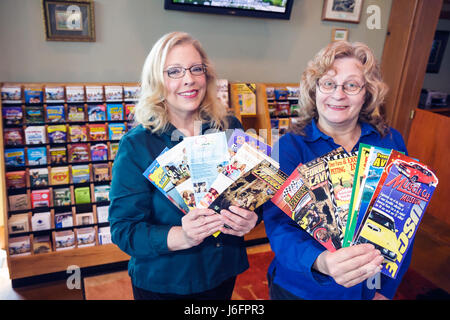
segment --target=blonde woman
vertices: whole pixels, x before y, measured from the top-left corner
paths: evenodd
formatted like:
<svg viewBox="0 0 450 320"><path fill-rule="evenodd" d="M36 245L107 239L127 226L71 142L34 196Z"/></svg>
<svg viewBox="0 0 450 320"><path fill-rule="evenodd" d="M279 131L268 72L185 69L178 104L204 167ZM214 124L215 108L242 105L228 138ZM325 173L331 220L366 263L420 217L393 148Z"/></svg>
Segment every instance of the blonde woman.
<svg viewBox="0 0 450 320"><path fill-rule="evenodd" d="M279 154L280 168L285 172L291 172L301 163L305 163L341 146L348 152L358 150L359 142L406 152L405 144L399 132L387 126L381 111L388 87L382 80L378 64L371 50L364 44L341 41L329 45L320 51L308 65L301 78L300 87L300 108L302 112L295 126L292 126L289 133L282 137L274 148L273 154ZM271 299L379 299L392 298L410 262L411 251L406 255L397 279L392 279L379 274L383 257L371 244L358 245L329 252L272 203L267 203L264 207L264 217L266 232L276 256L268 269L269 289ZM381 276L380 282L373 281L368 284L367 279L374 276ZM380 283L379 289L373 283Z"/></svg>
<svg viewBox="0 0 450 320"><path fill-rule="evenodd" d="M159 38L150 52L143 66L141 84L141 95L136 108L136 120L139 124L122 138L114 164L111 185L109 218L113 242L122 250L131 256L128 269L131 277L135 299L230 299L234 287L235 277L249 267L242 236L251 230L256 224L257 214L234 206L218 215L208 209L195 209L184 215L141 174L165 148L175 146L182 137L201 134L207 130L219 130L243 128L238 120L225 114L225 109L217 99L216 78L211 64L199 42L186 33L174 32ZM223 232L217 238L210 236L218 230ZM224 228L225 223L233 229Z"/></svg>

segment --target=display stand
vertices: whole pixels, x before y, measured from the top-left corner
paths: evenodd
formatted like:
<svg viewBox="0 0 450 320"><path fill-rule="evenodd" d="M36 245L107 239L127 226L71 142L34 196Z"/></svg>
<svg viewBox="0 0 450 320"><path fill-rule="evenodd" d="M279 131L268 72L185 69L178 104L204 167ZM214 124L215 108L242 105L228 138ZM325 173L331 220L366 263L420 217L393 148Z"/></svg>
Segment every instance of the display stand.
<svg viewBox="0 0 450 320"><path fill-rule="evenodd" d="M10 277L13 281L31 277L66 271L69 266L75 266L83 268L127 261L130 257L112 243L102 244L98 237L99 228L110 226L107 221L98 221L97 207L109 205L109 199L96 198L95 191L97 186L109 186L110 179L101 180L93 175L93 167L98 163L103 163L108 169L110 177L113 158L111 152L112 144L116 144L119 140L111 140L109 136L100 140L92 141L88 135L87 140L78 142L87 145L91 152L88 159L78 162L71 162L69 151L76 142L71 141L69 137L69 129L74 126L88 127L92 123L105 123L107 130L109 125L122 123L127 127L125 105L135 103L131 101L125 101L123 97L118 101L108 101L105 95L101 101L95 102L68 102L66 95L63 102L56 103L46 99L45 88L81 86L84 90L86 86L92 87L96 86L102 88L115 86L124 87L136 87L138 83L1 83L0 87L6 86L21 87L21 102L15 103L1 104L2 116L4 108L14 106L23 110L23 118L16 124L6 123L4 116L0 124L0 152L4 158L5 151L15 147L24 149L25 165L16 167L1 162L0 173L2 177L0 184L1 201L1 208L5 225L4 232L4 240L7 251L7 260ZM67 133L66 142L53 142L47 137L46 143L32 144L27 144L24 132L23 142L13 146L8 142L6 146L4 130L8 128L19 128L23 133L27 127L34 126L45 127L45 132L48 136L48 128L52 125L64 125ZM112 103L123 106L122 112L123 119L110 119L106 117L105 121L90 121L88 113L88 105L106 105ZM10 253L10 240L17 237L30 237L31 252L24 255ZM75 244L70 248L56 249L55 233L69 229L74 232ZM29 218L29 230L24 232L10 232L9 220L13 215L26 214ZM32 230L31 225L31 215L41 212L50 212L50 227L43 230ZM6 172L25 171L26 185L18 188L11 188L5 179ZM28 148L42 147L47 152L47 162L40 164L30 164L28 157ZM25 111L30 105L43 106L44 121L40 123L27 122ZM34 207L31 203L30 195L32 191L48 190L50 196L49 205ZM30 170L47 169L49 174L49 180L47 186L35 185L31 183ZM18 193L27 196L30 200L28 208L17 210L10 210L10 196ZM68 183L52 184L50 177L52 170L67 166L70 177ZM90 167L88 181L76 183L73 180L72 170L74 165L85 165ZM74 226L58 228L55 225L55 214L62 211L72 212ZM25 102L24 96L25 88L37 88L43 91L43 100L39 103L30 104ZM55 188L65 188L70 191L70 204L58 205L53 198L53 192ZM64 118L57 123L50 122L47 108L52 105L64 105ZM48 252L40 253L33 251L33 240L42 235L50 239L50 248ZM95 240L89 242L89 247L77 241L78 232L84 228L90 228L94 231ZM66 159L61 163L51 162L49 150L54 147L60 147L67 150ZM85 113L85 118L79 121L69 120L68 109L75 104L82 106ZM106 145L108 149L107 157L101 160L95 159L91 147L100 144ZM80 205L74 194L78 188L86 187L90 191L90 195L86 202ZM80 213L92 212L92 220L82 224L76 221Z"/></svg>

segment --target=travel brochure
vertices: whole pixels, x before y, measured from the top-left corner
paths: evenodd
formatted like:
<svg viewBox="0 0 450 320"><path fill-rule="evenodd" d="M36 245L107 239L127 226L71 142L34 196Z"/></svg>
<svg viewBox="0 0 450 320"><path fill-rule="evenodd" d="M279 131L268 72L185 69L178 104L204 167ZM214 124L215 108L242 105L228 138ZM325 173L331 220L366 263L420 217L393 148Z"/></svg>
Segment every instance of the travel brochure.
<svg viewBox="0 0 450 320"><path fill-rule="evenodd" d="M427 206L438 183L438 179L433 171L424 164L395 150L381 148L360 143L358 153L347 153L341 148L304 164L300 164L270 200L327 249L332 252L340 248L363 243L370 243L379 250L384 258L382 273L395 279Z"/></svg>
<svg viewBox="0 0 450 320"><path fill-rule="evenodd" d="M215 133L199 136L187 137L171 149L164 150L142 174L185 214L194 208L210 208L219 213L221 209L225 209L234 204L251 210L255 209L271 198L288 176L279 170L279 164L269 156L271 148L262 142L240 130L236 129L228 139L224 132Z"/></svg>

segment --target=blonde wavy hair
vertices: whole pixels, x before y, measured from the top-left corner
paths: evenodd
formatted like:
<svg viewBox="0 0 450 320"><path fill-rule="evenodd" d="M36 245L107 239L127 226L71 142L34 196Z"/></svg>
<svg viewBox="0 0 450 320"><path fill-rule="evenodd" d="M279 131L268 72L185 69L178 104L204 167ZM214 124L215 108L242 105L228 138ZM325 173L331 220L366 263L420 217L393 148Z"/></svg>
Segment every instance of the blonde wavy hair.
<svg viewBox="0 0 450 320"><path fill-rule="evenodd" d="M359 115L359 121L366 122L374 126L381 136L385 136L388 132L388 126L382 112L385 99L389 87L383 82L381 74L380 68L372 51L368 46L360 42L350 43L346 41L340 41L331 43L326 47L319 51L317 55L309 62L306 69L301 76L300 85L300 92L299 103L301 111L296 123L291 126L290 131L305 136L304 129L312 119L318 119L318 114L316 104L316 99L317 81L331 69L336 59L347 57L355 58L362 63L366 91L365 100Z"/></svg>
<svg viewBox="0 0 450 320"><path fill-rule="evenodd" d="M170 50L177 45L192 44L199 53L207 69L206 76L206 81L207 87L205 97L197 111L196 116L194 120L212 123L213 128L222 130L227 129L227 122L225 121L226 109L217 98L216 75L213 67L199 41L193 38L190 34L183 32L172 32L161 37L154 45L146 59L142 71L140 84L141 90L139 100L136 106L135 115L135 121L143 125L154 133L160 133L166 130L169 124L169 119L165 100L164 67L167 55Z"/></svg>

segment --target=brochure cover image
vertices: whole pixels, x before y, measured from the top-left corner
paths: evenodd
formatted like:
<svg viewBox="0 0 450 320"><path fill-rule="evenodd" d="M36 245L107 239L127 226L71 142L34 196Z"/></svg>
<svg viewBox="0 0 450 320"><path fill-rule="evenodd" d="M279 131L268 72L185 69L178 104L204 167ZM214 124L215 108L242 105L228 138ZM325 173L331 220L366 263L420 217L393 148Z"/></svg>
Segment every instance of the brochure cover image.
<svg viewBox="0 0 450 320"><path fill-rule="evenodd" d="M144 171L143 175L161 192L178 208L185 214L190 210L177 191L167 175L160 165L157 160L154 160L148 168ZM169 148L165 148L162 153L166 152Z"/></svg>
<svg viewBox="0 0 450 320"><path fill-rule="evenodd" d="M274 165L267 161L263 160L251 170L239 178L217 197L209 207L218 213L223 209L227 209L233 205L238 206L253 211L261 205L272 198L286 180L288 176Z"/></svg>
<svg viewBox="0 0 450 320"><path fill-rule="evenodd" d="M363 221L362 226L357 235L356 244L363 243L372 243L381 253L385 259L381 273L395 279L403 261L403 258L410 246L427 206L438 183L438 179L432 170L425 165L411 158L393 150L386 166L382 174Z"/></svg>

